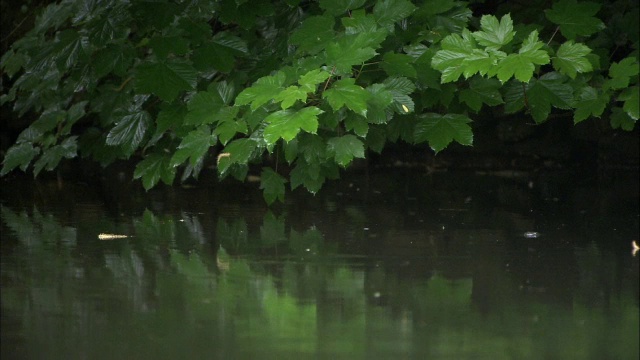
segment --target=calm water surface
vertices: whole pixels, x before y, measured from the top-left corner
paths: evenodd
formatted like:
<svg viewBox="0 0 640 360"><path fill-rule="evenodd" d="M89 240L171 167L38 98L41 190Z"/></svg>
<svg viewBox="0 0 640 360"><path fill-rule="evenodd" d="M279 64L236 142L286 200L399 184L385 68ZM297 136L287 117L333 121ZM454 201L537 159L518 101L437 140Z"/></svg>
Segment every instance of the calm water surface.
<svg viewBox="0 0 640 360"><path fill-rule="evenodd" d="M296 190L284 204L266 208L257 185L207 184L186 188L163 188L144 193L126 183L106 182L104 186L16 179L3 181L1 204L2 357L44 359L588 359L638 359L639 339L639 256L631 253L631 242L638 239L638 174L599 179L577 178L565 173L507 177L467 174L431 174L395 171L330 183L316 197Z"/></svg>

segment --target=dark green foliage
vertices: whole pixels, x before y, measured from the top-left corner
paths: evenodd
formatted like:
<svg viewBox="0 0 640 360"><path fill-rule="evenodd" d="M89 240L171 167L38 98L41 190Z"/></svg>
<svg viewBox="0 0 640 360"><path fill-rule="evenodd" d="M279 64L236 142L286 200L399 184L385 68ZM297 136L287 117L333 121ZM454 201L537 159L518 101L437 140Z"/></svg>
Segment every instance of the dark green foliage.
<svg viewBox="0 0 640 360"><path fill-rule="evenodd" d="M538 8L537 23L525 24L514 21L509 11L520 11L516 4L501 6L501 16L486 14L474 19L470 3L450 1L367 0L277 1L110 1L66 0L43 9L31 29L2 56L1 66L9 86L0 98L1 103L12 103L17 115L34 117L5 155L0 175L33 166L34 174L55 168L62 159L83 155L106 165L119 159L139 159L135 174L148 190L160 181L171 184L179 171L183 179L197 176L207 157L217 164L219 174L244 180L250 163L261 163L266 153L291 166L289 175L277 171L277 167L263 169L261 186L268 204L284 197L286 183L317 193L326 179L334 178L356 158L364 158L368 150L381 152L387 142L427 143L437 153L453 142L472 146L472 118L485 107L502 107L505 113L527 112L537 124L546 121L552 112L568 112L577 124L592 117L610 117L612 127L632 131L639 116L637 1L619 1L608 3L569 0L553 1L549 8Z"/></svg>

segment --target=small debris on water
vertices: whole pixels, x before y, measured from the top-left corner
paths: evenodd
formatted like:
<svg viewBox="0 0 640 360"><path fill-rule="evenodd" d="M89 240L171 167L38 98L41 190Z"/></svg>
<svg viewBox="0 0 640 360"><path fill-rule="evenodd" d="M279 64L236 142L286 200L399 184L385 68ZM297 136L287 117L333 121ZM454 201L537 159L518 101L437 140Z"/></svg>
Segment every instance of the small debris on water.
<svg viewBox="0 0 640 360"><path fill-rule="evenodd" d="M541 236L541 234L537 232L533 231L531 232L526 232L522 235L526 238L531 238L529 239L536 238L537 238Z"/></svg>
<svg viewBox="0 0 640 360"><path fill-rule="evenodd" d="M101 240L108 240L121 239L128 238L128 235L119 234L101 233L98 235L98 239Z"/></svg>

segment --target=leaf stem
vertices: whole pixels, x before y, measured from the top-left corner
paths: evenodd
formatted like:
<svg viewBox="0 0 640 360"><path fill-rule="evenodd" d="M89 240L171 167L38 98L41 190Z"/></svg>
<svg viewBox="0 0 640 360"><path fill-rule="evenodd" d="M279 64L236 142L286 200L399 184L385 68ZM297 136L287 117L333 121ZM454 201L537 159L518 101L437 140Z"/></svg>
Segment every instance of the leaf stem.
<svg viewBox="0 0 640 360"><path fill-rule="evenodd" d="M549 40L546 45L549 46L550 43L553 39L557 33L560 28L560 26L557 26L554 32Z"/></svg>

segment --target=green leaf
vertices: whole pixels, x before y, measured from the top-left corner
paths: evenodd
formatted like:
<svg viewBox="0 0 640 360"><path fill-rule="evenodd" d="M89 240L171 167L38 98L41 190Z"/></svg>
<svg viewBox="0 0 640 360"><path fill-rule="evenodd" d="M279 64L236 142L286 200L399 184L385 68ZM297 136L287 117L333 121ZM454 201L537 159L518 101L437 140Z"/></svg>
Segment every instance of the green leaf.
<svg viewBox="0 0 640 360"><path fill-rule="evenodd" d="M552 61L553 67L559 72L568 76L574 80L578 72L581 73L592 71L593 69L591 64L586 56L591 52L591 49L580 43L575 43L570 40L561 45Z"/></svg>
<svg viewBox="0 0 640 360"><path fill-rule="evenodd" d="M302 159L297 159L295 168L290 172L291 187L292 191L302 184L307 190L313 194L316 194L321 188L326 178L322 173L319 163L310 164Z"/></svg>
<svg viewBox="0 0 640 360"><path fill-rule="evenodd" d="M633 86L622 91L617 100L620 101L624 101L623 110L634 120L638 120L639 115L640 97L640 87L636 86Z"/></svg>
<svg viewBox="0 0 640 360"><path fill-rule="evenodd" d="M221 154L227 154L229 155L219 157L218 162L218 173L223 176L232 164L247 164L253 153L257 148L258 143L254 140L249 138L240 138L232 141L226 146Z"/></svg>
<svg viewBox="0 0 640 360"><path fill-rule="evenodd" d="M348 134L340 137L334 137L328 140L327 145L327 149L330 156L334 157L335 160L340 166L345 167L350 164L353 158L365 158L363 142L353 135Z"/></svg>
<svg viewBox="0 0 640 360"><path fill-rule="evenodd" d="M574 40L579 36L589 36L605 28L604 23L594 16L599 10L602 5L594 2L584 1L579 3L575 0L562 0L553 3L552 9L545 10L546 17L552 22L560 26L560 31L564 37L570 40Z"/></svg>
<svg viewBox="0 0 640 360"><path fill-rule="evenodd" d="M457 34L451 34L444 38L441 43L441 49L433 56L431 64L433 68L442 72L441 82L444 83L455 81L464 73L466 67L465 62L468 57L476 50L476 44L468 29L464 29L461 35Z"/></svg>
<svg viewBox="0 0 640 360"><path fill-rule="evenodd" d="M237 120L234 118L220 120L214 132L214 134L218 135L220 142L224 145L226 145L228 141L232 139L237 133L241 133L246 134L248 129L245 120ZM236 109L236 113L238 108L229 108L232 109Z"/></svg>
<svg viewBox="0 0 640 360"><path fill-rule="evenodd" d="M153 153L138 163L134 171L134 179L142 178L142 184L146 191L152 188L161 180L167 185L171 185L175 176L175 167L171 165L171 159L169 154L163 153Z"/></svg>
<svg viewBox="0 0 640 360"><path fill-rule="evenodd" d="M531 87L527 90L527 96L532 117L538 123L542 123L547 119L552 107L563 109L570 109L573 104L573 89L569 84L565 84L557 73L547 73L538 80L533 80L534 82Z"/></svg>
<svg viewBox="0 0 640 360"><path fill-rule="evenodd" d="M318 126L318 121L317 116L324 112L318 108L313 107L306 107L298 111L288 110L283 110L272 113L263 121L268 124L264 130L263 136L268 145L274 144L281 138L288 142L295 138L301 130L311 133L316 133Z"/></svg>
<svg viewBox="0 0 640 360"><path fill-rule="evenodd" d="M377 0L373 10L373 14L376 19L378 24L382 27L386 27L392 30L395 23L407 17L417 9L417 7L407 0Z"/></svg>
<svg viewBox="0 0 640 360"><path fill-rule="evenodd" d="M48 171L54 170L63 158L72 158L77 156L77 136L73 136L65 139L62 143L43 150L41 157L34 163L34 176L37 176L40 171L44 168Z"/></svg>
<svg viewBox="0 0 640 360"><path fill-rule="evenodd" d="M283 110L288 108L294 105L294 104L298 99L304 103L307 99L307 92L302 89L298 86L292 85L283 90L275 96L274 101L281 102L281 107Z"/></svg>
<svg viewBox="0 0 640 360"><path fill-rule="evenodd" d="M190 132L184 137L170 161L171 166L176 166L181 164L189 157L191 165L194 166L203 158L211 146L215 145L216 141L215 135L212 135L210 128L207 126L202 126Z"/></svg>
<svg viewBox="0 0 640 360"><path fill-rule="evenodd" d="M284 201L285 189L285 184L288 181L270 168L264 167L261 174L261 181L260 188L263 189L263 196L268 205L271 205L275 200Z"/></svg>
<svg viewBox="0 0 640 360"><path fill-rule="evenodd" d="M197 76L196 70L192 66L185 62L177 60L168 60L164 62L146 62L140 65L136 69L136 91L140 93L153 93L165 101L170 102L182 91L191 90L195 88Z"/></svg>
<svg viewBox="0 0 640 360"><path fill-rule="evenodd" d="M349 10L353 10L358 8L362 6L365 2L365 0L320 0L319 3L320 8L324 10L327 14L334 15L341 15Z"/></svg>
<svg viewBox="0 0 640 360"><path fill-rule="evenodd" d="M197 70L204 71L210 71L215 70L227 73L234 69L235 63L235 58L229 50L213 42L207 42L194 50L192 57L193 65Z"/></svg>
<svg viewBox="0 0 640 360"><path fill-rule="evenodd" d="M351 78L344 78L334 83L332 87L323 93L323 97L328 101L330 106L336 111L345 106L358 114L366 117L367 113L367 101L371 95L367 90L355 84L355 79Z"/></svg>
<svg viewBox="0 0 640 360"><path fill-rule="evenodd" d="M283 72L279 71L274 76L266 76L259 79L250 87L245 89L236 97L235 104L238 105L242 105L251 104L251 110L254 111L259 107L275 98L283 89L282 89L286 76Z"/></svg>
<svg viewBox="0 0 640 360"><path fill-rule="evenodd" d="M202 91L197 93L189 100L188 107L188 112L184 119L184 124L196 126L213 123L217 121L217 117L218 111L223 107L223 100L217 92Z"/></svg>
<svg viewBox="0 0 640 360"><path fill-rule="evenodd" d="M325 48L327 44L335 38L335 32L333 28L335 24L335 18L332 16L328 16L312 16L304 20L300 26L295 30L289 39L290 43L298 46L299 51L314 54L319 52Z"/></svg>
<svg viewBox="0 0 640 360"><path fill-rule="evenodd" d="M469 89L460 90L459 97L460 101L466 103L473 111L478 112L481 108L483 103L490 106L496 106L504 102L500 93L499 90L502 87L499 81L495 79L481 77L477 76L472 79L469 83Z"/></svg>
<svg viewBox="0 0 640 360"><path fill-rule="evenodd" d="M610 79L606 80L603 85L603 89L623 89L629 86L630 78L638 74L640 69L637 59L634 57L628 57L617 63L612 63L609 70L609 75Z"/></svg>
<svg viewBox="0 0 640 360"><path fill-rule="evenodd" d="M414 103L409 95L416 89L415 84L409 79L402 77L389 77L384 81L383 85L392 95L394 109L396 113L402 114L406 114L414 111Z"/></svg>
<svg viewBox="0 0 640 360"><path fill-rule="evenodd" d="M544 65L550 63L549 55L544 51L539 49L545 45L538 40L538 35L537 31L533 31L525 41L524 40L518 54L510 54L503 60L499 63L499 67L497 71L497 76L500 81L504 83L513 76L518 80L526 83L533 77L533 73L535 69L535 65Z"/></svg>
<svg viewBox="0 0 640 360"><path fill-rule="evenodd" d="M371 123L380 124L386 123L388 121L387 110L394 101L392 92L387 89L384 84L373 84L366 88L371 94L367 102L367 121ZM400 96L408 96L404 95L400 94Z"/></svg>
<svg viewBox="0 0 640 360"><path fill-rule="evenodd" d="M414 60L411 56L404 54L400 54L389 52L384 55L383 60L381 66L388 75L393 76L405 76L415 78L417 77L416 69L411 65Z"/></svg>
<svg viewBox="0 0 640 360"><path fill-rule="evenodd" d="M34 148L32 144L27 142L16 144L9 148L3 160L3 164L2 169L0 172L0 177L5 175L14 169L19 166L22 171L25 171L29 164L35 156L39 154L40 150L38 147Z"/></svg>
<svg viewBox="0 0 640 360"><path fill-rule="evenodd" d="M498 49L512 41L515 34L513 27L513 23L509 14L507 14L502 17L500 21L493 15L483 15L480 22L482 31L477 31L472 34L478 44L487 47Z"/></svg>
<svg viewBox="0 0 640 360"><path fill-rule="evenodd" d="M344 121L345 129L348 131L353 131L357 135L361 137L366 137L369 127L369 125L366 118L363 117L354 113L349 113L346 117Z"/></svg>
<svg viewBox="0 0 640 360"><path fill-rule="evenodd" d="M620 128L626 131L633 131L637 120L632 119L622 108L618 107L614 107L611 114L610 119L611 128L616 129Z"/></svg>
<svg viewBox="0 0 640 360"><path fill-rule="evenodd" d="M443 115L432 113L428 113L419 116L418 122L415 128L414 139L415 143L428 142L431 148L437 153L447 147L454 140L463 145L472 145L473 139L473 134L470 126L468 125L472 120L466 116L459 114L449 114Z"/></svg>
<svg viewBox="0 0 640 360"><path fill-rule="evenodd" d="M316 69L312 70L301 76L298 82L300 85L302 90L308 93L315 93L317 85L327 80L332 74L320 69Z"/></svg>
<svg viewBox="0 0 640 360"><path fill-rule="evenodd" d="M106 140L106 144L112 146L123 146L127 154L132 154L135 149L137 149L142 141L151 121L151 118L148 112L144 111L126 115L121 118L111 130L107 136Z"/></svg>
<svg viewBox="0 0 640 360"><path fill-rule="evenodd" d="M331 43L326 47L327 59L327 64L333 66L341 73L350 73L352 65L360 65L376 55L377 53L372 45L378 46L373 42L371 33L359 33L361 34L345 35L336 42Z"/></svg>
<svg viewBox="0 0 640 360"><path fill-rule="evenodd" d="M575 105L574 120L574 125L592 116L599 118L602 114L609 102L609 96L606 94L598 94L598 91L592 87L588 86L581 89L578 99Z"/></svg>

